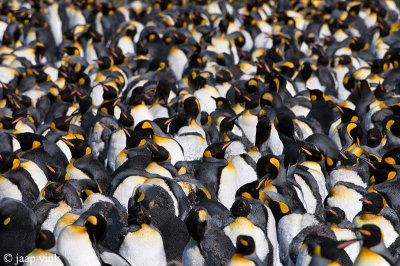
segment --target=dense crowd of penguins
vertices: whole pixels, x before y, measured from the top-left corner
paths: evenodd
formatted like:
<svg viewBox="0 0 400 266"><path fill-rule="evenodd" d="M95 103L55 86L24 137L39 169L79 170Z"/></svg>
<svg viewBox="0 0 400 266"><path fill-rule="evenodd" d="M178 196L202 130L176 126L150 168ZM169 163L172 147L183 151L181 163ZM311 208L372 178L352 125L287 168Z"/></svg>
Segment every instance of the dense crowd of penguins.
<svg viewBox="0 0 400 266"><path fill-rule="evenodd" d="M392 0L368 0L340 1L299 0L281 1L249 0L241 6L222 0L198 0L191 2L180 0L157 0L152 3L130 1L118 7L105 2L92 0L29 0L0 2L0 265L208 265L396 265L400 254L400 68L400 32L399 11Z"/></svg>

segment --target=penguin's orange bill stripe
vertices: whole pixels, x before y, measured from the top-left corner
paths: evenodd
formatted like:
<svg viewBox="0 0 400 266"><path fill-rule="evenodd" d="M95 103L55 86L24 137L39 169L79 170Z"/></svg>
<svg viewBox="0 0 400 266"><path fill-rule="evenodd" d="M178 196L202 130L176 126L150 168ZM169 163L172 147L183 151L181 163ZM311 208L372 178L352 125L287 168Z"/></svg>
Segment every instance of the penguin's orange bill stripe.
<svg viewBox="0 0 400 266"><path fill-rule="evenodd" d="M51 166L47 165L45 166L53 173L55 173L55 171Z"/></svg>
<svg viewBox="0 0 400 266"><path fill-rule="evenodd" d="M350 240L343 243L341 243L336 247L339 249L343 249L352 244L358 241L357 239L352 239L354 240Z"/></svg>
<svg viewBox="0 0 400 266"><path fill-rule="evenodd" d="M128 137L131 137L131 135L127 129L126 128L122 128L122 129Z"/></svg>
<svg viewBox="0 0 400 266"><path fill-rule="evenodd" d="M232 142L233 141L230 141L226 143L222 148L222 150L226 149Z"/></svg>
<svg viewBox="0 0 400 266"><path fill-rule="evenodd" d="M11 123L14 124L15 124L20 121L23 117L20 117L16 119Z"/></svg>
<svg viewBox="0 0 400 266"><path fill-rule="evenodd" d="M337 212L333 211L335 210L330 209L329 210L332 214L337 215Z"/></svg>
<svg viewBox="0 0 400 266"><path fill-rule="evenodd" d="M370 161L366 160L367 163L372 169L376 170L376 168Z"/></svg>
<svg viewBox="0 0 400 266"><path fill-rule="evenodd" d="M340 154L343 158L347 160L349 158L342 152L340 152Z"/></svg>
<svg viewBox="0 0 400 266"><path fill-rule="evenodd" d="M310 156L312 156L312 153L306 149L302 147L301 149Z"/></svg>
<svg viewBox="0 0 400 266"><path fill-rule="evenodd" d="M68 141L64 139L61 140L69 146L72 147L74 147L74 144L69 141Z"/></svg>

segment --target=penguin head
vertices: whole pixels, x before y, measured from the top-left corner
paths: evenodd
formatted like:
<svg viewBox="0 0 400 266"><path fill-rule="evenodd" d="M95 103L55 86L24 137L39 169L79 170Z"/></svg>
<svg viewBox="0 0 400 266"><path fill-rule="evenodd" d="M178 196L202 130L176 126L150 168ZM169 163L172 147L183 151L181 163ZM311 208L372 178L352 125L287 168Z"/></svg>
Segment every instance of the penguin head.
<svg viewBox="0 0 400 266"><path fill-rule="evenodd" d="M227 99L223 97L219 97L215 98L213 96L213 100L214 99L216 103L216 107L219 108L231 108L231 102Z"/></svg>
<svg viewBox="0 0 400 266"><path fill-rule="evenodd" d="M122 112L118 120L118 123L122 125L123 127L127 127L128 128L133 126L134 124L134 120L130 112Z"/></svg>
<svg viewBox="0 0 400 266"><path fill-rule="evenodd" d="M235 121L237 118L237 116L233 116L235 117L227 117L223 118L221 122L220 121L219 129L220 133L226 133L232 131L232 130L235 125Z"/></svg>
<svg viewBox="0 0 400 266"><path fill-rule="evenodd" d="M154 141L150 140L149 140L149 144L148 146L152 154L151 158L156 162L162 162L169 161L171 158L171 156L167 149L164 148L164 147L157 144Z"/></svg>
<svg viewBox="0 0 400 266"><path fill-rule="evenodd" d="M400 120L398 116L389 116L384 120L383 124L388 133L398 138L400 138Z"/></svg>
<svg viewBox="0 0 400 266"><path fill-rule="evenodd" d="M338 260L340 256L343 249L348 246L358 241L357 239L352 240L338 241L325 237L324 237L316 244L313 251L316 256L334 261Z"/></svg>
<svg viewBox="0 0 400 266"><path fill-rule="evenodd" d="M374 192L371 192L366 194L359 200L362 201L362 211L366 213L378 214L379 213L386 207L386 202L383 196L378 193Z"/></svg>
<svg viewBox="0 0 400 266"><path fill-rule="evenodd" d="M264 143L270 138L272 126L271 128L271 122L269 117L264 109L260 109L258 116L258 121L256 127L256 136L255 143L256 147L260 150L263 143Z"/></svg>
<svg viewBox="0 0 400 266"><path fill-rule="evenodd" d="M361 126L357 123L356 123L350 122L352 123L348 123L346 127L346 131L348 135L352 139L353 143L357 145L358 147L361 146L361 140L363 136L363 130Z"/></svg>
<svg viewBox="0 0 400 266"><path fill-rule="evenodd" d="M139 205L138 205L133 208L129 210L128 219L128 224L133 225L150 224L151 222L151 216L149 212L143 207Z"/></svg>
<svg viewBox="0 0 400 266"><path fill-rule="evenodd" d="M343 210L337 207L331 207L325 210L325 214L326 220L328 223L339 224L346 218Z"/></svg>
<svg viewBox="0 0 400 266"><path fill-rule="evenodd" d="M91 96L89 95L84 95L86 96L79 97L79 109L80 113L85 114L93 105L93 100Z"/></svg>
<svg viewBox="0 0 400 266"><path fill-rule="evenodd" d="M114 64L113 60L109 57L105 56L106 57L102 57L97 60L96 61L96 62L101 70L103 70L110 69Z"/></svg>
<svg viewBox="0 0 400 266"><path fill-rule="evenodd" d="M342 165L355 166L359 161L357 156L352 153L348 151L344 151L346 152L341 152L339 153L339 157L341 164Z"/></svg>
<svg viewBox="0 0 400 266"><path fill-rule="evenodd" d="M225 155L225 152L228 147L232 142L233 141L229 141L227 142L213 143L207 147L203 154L204 157L209 158L224 159Z"/></svg>
<svg viewBox="0 0 400 266"><path fill-rule="evenodd" d="M358 230L361 234L363 238L363 246L368 247L372 247L377 245L383 241L383 235L380 228L377 226L373 224L365 224L359 229Z"/></svg>
<svg viewBox="0 0 400 266"><path fill-rule="evenodd" d="M96 213L92 215L91 215L84 221L84 225L86 228L89 236L92 242L95 244L99 241L100 241L104 238L106 229L107 227L107 223L105 219L101 214L97 213Z"/></svg>
<svg viewBox="0 0 400 266"><path fill-rule="evenodd" d="M216 74L216 81L217 83L221 83L228 82L232 80L232 76L231 72L227 69L220 69Z"/></svg>
<svg viewBox="0 0 400 266"><path fill-rule="evenodd" d="M163 100L166 105L168 102L168 98L172 89L173 85L172 83L168 82L168 80L163 79L157 82L156 90L156 93L157 97Z"/></svg>
<svg viewBox="0 0 400 266"><path fill-rule="evenodd" d="M397 176L397 171L393 165L389 164L385 161L381 161L383 162L368 162L370 170L370 182L375 184L379 184L392 179Z"/></svg>
<svg viewBox="0 0 400 266"><path fill-rule="evenodd" d="M0 153L0 173L4 173L19 166L20 162L19 158L13 153L9 151L4 151Z"/></svg>
<svg viewBox="0 0 400 266"><path fill-rule="evenodd" d="M50 182L52 183L48 183L42 190L42 196L45 201L53 203L57 203L63 200L65 200L65 194L63 189L64 185L64 183L56 182Z"/></svg>
<svg viewBox="0 0 400 266"><path fill-rule="evenodd" d="M256 249L255 241L254 240L251 236L245 235L240 235L237 237L236 244L236 253L244 255L250 255L254 253Z"/></svg>
<svg viewBox="0 0 400 266"><path fill-rule="evenodd" d="M256 172L259 179L265 178L266 177L273 180L274 179L278 176L281 164L281 163L278 157L274 155L267 155L259 158L257 162L256 168Z"/></svg>
<svg viewBox="0 0 400 266"><path fill-rule="evenodd" d="M251 204L245 198L241 198L241 199L236 200L233 204L230 210L231 210L232 215L235 217L248 217L250 214L251 208Z"/></svg>
<svg viewBox="0 0 400 266"><path fill-rule="evenodd" d="M201 207L195 207L189 212L185 219L185 223L187 227L189 233L192 238L197 241L201 241L203 238L206 230L207 224L208 213L207 213L206 209L205 209Z"/></svg>
<svg viewBox="0 0 400 266"><path fill-rule="evenodd" d="M160 186L146 183L144 183L138 187L135 191L133 195L129 200L128 205L128 213L130 212L129 210L136 207L138 205L143 207L147 209L159 208L163 208L172 212L175 213L175 206L172 198L166 190Z"/></svg>
<svg viewBox="0 0 400 266"><path fill-rule="evenodd" d="M56 243L56 240L54 235L51 231L47 230L40 230L40 228L37 232L36 237L36 248L46 250L50 249L54 247Z"/></svg>
<svg viewBox="0 0 400 266"><path fill-rule="evenodd" d="M275 117L274 124L278 132L279 133L287 136L293 138L294 134L294 124L292 119L288 114L282 113L280 113Z"/></svg>
<svg viewBox="0 0 400 266"><path fill-rule="evenodd" d="M73 116L62 116L53 120L53 121L51 124L51 128L54 129L64 131L68 131L70 123L73 118Z"/></svg>
<svg viewBox="0 0 400 266"><path fill-rule="evenodd" d="M41 146L44 139L45 139L43 136L28 132L24 132L26 133L11 134L11 138L12 137L17 140L21 147L22 152L23 151L26 151L37 148L37 147Z"/></svg>
<svg viewBox="0 0 400 266"><path fill-rule="evenodd" d="M306 161L310 161L319 162L324 160L325 158L323 154L313 145L302 145L300 148L302 153L304 154L304 160Z"/></svg>
<svg viewBox="0 0 400 266"><path fill-rule="evenodd" d="M68 139L62 138L61 140L65 143L66 143L69 148L71 152L72 158L78 159L91 153L91 150L86 140L75 138L77 139Z"/></svg>
<svg viewBox="0 0 400 266"><path fill-rule="evenodd" d="M336 106L340 113L341 117L341 123L348 123L352 122L354 123L360 120L357 113L353 110L349 108L338 106L340 105L336 105Z"/></svg>
<svg viewBox="0 0 400 266"><path fill-rule="evenodd" d="M378 146L382 142L383 136L382 132L377 128L376 127L367 131L367 141L366 145L369 147L374 148Z"/></svg>
<svg viewBox="0 0 400 266"><path fill-rule="evenodd" d="M110 53L112 57L112 59L115 65L119 65L126 62L127 60L127 59L123 53L122 49L119 47L110 47ZM135 34L135 31L131 30L133 29L128 29L126 33L127 35L130 34Z"/></svg>
<svg viewBox="0 0 400 266"><path fill-rule="evenodd" d="M184 100L184 112L187 117L191 120L192 119L196 119L200 112L200 104L196 97L190 97Z"/></svg>

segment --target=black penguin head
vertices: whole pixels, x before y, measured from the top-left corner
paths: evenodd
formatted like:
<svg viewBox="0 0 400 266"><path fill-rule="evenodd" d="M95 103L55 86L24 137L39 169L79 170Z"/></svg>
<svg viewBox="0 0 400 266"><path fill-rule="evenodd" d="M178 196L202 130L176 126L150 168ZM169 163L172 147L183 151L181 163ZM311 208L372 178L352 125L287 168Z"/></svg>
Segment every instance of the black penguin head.
<svg viewBox="0 0 400 266"><path fill-rule="evenodd" d="M266 112L262 109L263 110L260 110L257 124L256 129L256 137L255 144L258 148L260 150L263 143L265 143L269 138L271 134L271 122Z"/></svg>
<svg viewBox="0 0 400 266"><path fill-rule="evenodd" d="M225 153L225 152L228 147L232 142L233 141L227 141L229 142L214 143L208 146L204 152L203 155L204 157L209 158L224 159Z"/></svg>
<svg viewBox="0 0 400 266"><path fill-rule="evenodd" d="M383 162L368 162L370 170L370 182L375 184L379 184L392 179L397 175L397 172L394 166L390 164L386 163L386 161L381 161Z"/></svg>
<svg viewBox="0 0 400 266"><path fill-rule="evenodd" d="M144 183L137 188L133 196L129 199L128 206L128 213L130 212L129 210L139 205L147 209L159 208L163 208L175 214L175 206L172 198L168 192L160 186L146 183ZM152 179L155 180L157 179Z"/></svg>
<svg viewBox="0 0 400 266"><path fill-rule="evenodd" d="M79 109L82 114L85 114L93 105L93 101L91 97L92 96L86 95L79 98Z"/></svg>
<svg viewBox="0 0 400 266"><path fill-rule="evenodd" d="M237 237L236 246L236 253L244 255L250 255L255 252L256 248L255 242L254 239L250 236L244 235L240 235Z"/></svg>
<svg viewBox="0 0 400 266"><path fill-rule="evenodd" d="M343 210L337 207L332 207L327 209L326 208L325 213L326 221L329 223L339 224L346 218Z"/></svg>
<svg viewBox="0 0 400 266"><path fill-rule="evenodd" d="M143 207L139 205L136 205L134 208L130 209L129 208L128 220L128 224L133 225L137 225L148 224L148 226L151 222L151 216L149 212Z"/></svg>
<svg viewBox="0 0 400 266"><path fill-rule="evenodd" d="M51 128L63 131L68 131L70 123L73 118L73 116L62 116L53 120L53 121L51 124Z"/></svg>
<svg viewBox="0 0 400 266"><path fill-rule="evenodd" d="M292 118L287 114L283 113L279 113L276 117L274 121L274 124L276 128L279 133L285 135L289 137L293 137L294 133L294 126Z"/></svg>
<svg viewBox="0 0 400 266"><path fill-rule="evenodd" d="M357 123L352 123L351 121L346 127L347 134L350 136L353 141L353 143L357 145L357 146L361 146L361 140L363 136L363 131L361 126Z"/></svg>
<svg viewBox="0 0 400 266"><path fill-rule="evenodd" d="M381 212L386 206L386 203L383 197L383 196L378 193L374 192L370 192L370 193L365 194L363 198L359 200L362 201L362 211L368 213L377 214Z"/></svg>
<svg viewBox="0 0 400 266"><path fill-rule="evenodd" d="M67 55L72 56L76 56L80 55L80 52L78 48L74 46L65 46L67 47L62 47L61 50L65 52Z"/></svg>
<svg viewBox="0 0 400 266"><path fill-rule="evenodd" d="M233 128L235 124L235 119L236 121L237 116L233 116L235 117L227 117L223 118L223 119L220 124L219 129L220 127L220 133L224 133L232 131Z"/></svg>
<svg viewBox="0 0 400 266"><path fill-rule="evenodd" d="M302 147L300 147L302 153L303 153L305 161L310 161L319 162L324 160L325 158L323 154L313 145L302 145Z"/></svg>
<svg viewBox="0 0 400 266"><path fill-rule="evenodd" d="M111 68L113 65L114 64L112 59L110 57L104 56L106 57L102 57L97 60L96 61L100 69L104 70L107 69Z"/></svg>
<svg viewBox="0 0 400 266"><path fill-rule="evenodd" d="M151 158L156 162L162 162L169 161L171 158L170 154L167 149L164 148L164 147L157 144L154 141L150 140L149 141L149 146L148 146L152 154Z"/></svg>
<svg viewBox="0 0 400 266"><path fill-rule="evenodd" d="M274 179L278 176L281 164L279 158L273 155L267 155L259 158L257 162L256 169L257 175L259 179L266 177L269 179Z"/></svg>
<svg viewBox="0 0 400 266"><path fill-rule="evenodd" d="M42 191L42 195L45 201L53 203L57 203L63 200L65 200L65 194L63 189L64 185L64 183L56 182L52 182L50 183L49 183L44 187Z"/></svg>
<svg viewBox="0 0 400 266"><path fill-rule="evenodd" d="M198 100L194 97L190 97L184 100L184 112L186 116L190 119L196 119L200 112L200 104Z"/></svg>
<svg viewBox="0 0 400 266"><path fill-rule="evenodd" d="M169 95L172 89L173 84L164 79L157 82L156 91L157 97L163 100L165 104L167 104Z"/></svg>
<svg viewBox="0 0 400 266"><path fill-rule="evenodd" d="M130 112L122 112L118 121L123 127L128 127L128 128L133 126L134 124L134 120Z"/></svg>
<svg viewBox="0 0 400 266"><path fill-rule="evenodd" d="M89 236L92 242L95 244L100 241L104 238L106 229L107 227L107 223L105 219L101 214L97 213L90 216L85 220L84 225L86 228Z"/></svg>
<svg viewBox="0 0 400 266"><path fill-rule="evenodd" d="M20 162L19 158L13 153L9 151L4 151L0 153L0 173L4 173L10 170L19 166Z"/></svg>
<svg viewBox="0 0 400 266"><path fill-rule="evenodd" d="M343 123L347 123L354 122L352 123L359 121L359 118L357 112L349 108L338 106L340 105L336 105L336 106L340 113L342 121L340 122Z"/></svg>
<svg viewBox="0 0 400 266"><path fill-rule="evenodd" d="M121 49L122 48L116 47L110 47L110 53L112 57L112 59L115 65L118 65L126 62L127 60ZM131 30L133 29L128 29L126 33L127 35L130 34L135 34L135 31Z"/></svg>
<svg viewBox="0 0 400 266"><path fill-rule="evenodd" d="M367 146L373 148L377 147L382 141L383 137L382 132L376 127L369 130L368 129L367 136Z"/></svg>
<svg viewBox="0 0 400 266"><path fill-rule="evenodd" d="M363 246L368 247L372 247L377 245L383 241L383 235L380 228L377 226L373 224L365 224L359 229L358 230L361 234L363 238Z"/></svg>
<svg viewBox="0 0 400 266"><path fill-rule="evenodd" d="M388 132L398 138L400 138L400 117L396 116L390 116L384 120L384 126Z"/></svg>
<svg viewBox="0 0 400 266"><path fill-rule="evenodd" d="M319 243L315 245L314 252L316 256L328 259L334 261L338 260L342 251L341 250L350 245L358 241L357 239L352 240L340 241L336 241L332 239L328 238L322 238L320 242Z"/></svg>
<svg viewBox="0 0 400 266"><path fill-rule="evenodd" d="M56 243L56 240L54 235L51 231L47 230L40 230L40 228L37 232L36 239L36 248L46 250L50 249L54 247Z"/></svg>
<svg viewBox="0 0 400 266"><path fill-rule="evenodd" d="M61 140L68 145L69 148L71 152L72 158L78 159L91 153L91 150L87 142L88 141L86 141L82 139L66 139L62 138Z"/></svg>
<svg viewBox="0 0 400 266"><path fill-rule="evenodd" d="M42 145L44 139L46 139L43 136L32 133L27 132L25 133L11 134L11 137L15 138L18 142L20 144L21 148L22 151L26 151L29 150L34 149Z"/></svg>
<svg viewBox="0 0 400 266"><path fill-rule="evenodd" d="M216 74L216 82L219 83L227 82L232 80L232 76L231 72L226 69L223 69L219 70Z"/></svg>
<svg viewBox="0 0 400 266"><path fill-rule="evenodd" d="M341 162L341 165L344 165L353 166L359 163L358 162L358 157L352 153L350 152L346 151L344 152L340 152L339 154L339 158Z"/></svg>
<svg viewBox="0 0 400 266"><path fill-rule="evenodd" d="M248 201L247 199L243 198L236 200L233 204L230 210L231 210L233 216L236 217L248 217L250 214L251 209L251 205Z"/></svg>
<svg viewBox="0 0 400 266"><path fill-rule="evenodd" d="M207 210L201 207L195 207L189 212L185 219L185 223L187 227L189 233L192 238L198 242L202 240L204 236L206 230L207 224L207 217L208 215Z"/></svg>

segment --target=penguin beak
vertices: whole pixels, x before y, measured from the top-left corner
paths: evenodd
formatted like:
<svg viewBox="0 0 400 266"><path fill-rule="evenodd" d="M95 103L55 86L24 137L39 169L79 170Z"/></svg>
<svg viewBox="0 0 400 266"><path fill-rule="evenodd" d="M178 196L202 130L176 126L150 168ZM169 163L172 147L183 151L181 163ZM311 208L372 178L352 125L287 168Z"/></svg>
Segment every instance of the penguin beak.
<svg viewBox="0 0 400 266"><path fill-rule="evenodd" d="M329 213L330 212L336 216L337 216L337 212L333 211L335 210L329 209Z"/></svg>
<svg viewBox="0 0 400 266"><path fill-rule="evenodd" d="M356 239L353 239L353 240L346 241L339 244L338 244L337 248L339 249L343 249L352 244L360 240Z"/></svg>
<svg viewBox="0 0 400 266"><path fill-rule="evenodd" d="M46 164L46 167L53 173L55 173L55 170L50 166Z"/></svg>
<svg viewBox="0 0 400 266"><path fill-rule="evenodd" d="M224 146L223 144L222 150L224 150L234 141L228 141Z"/></svg>
<svg viewBox="0 0 400 266"><path fill-rule="evenodd" d="M127 129L126 128L122 128L122 129L128 137L131 137L131 135Z"/></svg>
<svg viewBox="0 0 400 266"><path fill-rule="evenodd" d="M69 146L72 147L74 147L74 144L69 141L68 141L64 139L60 139Z"/></svg>
<svg viewBox="0 0 400 266"><path fill-rule="evenodd" d="M372 202L366 199L363 198L359 200L366 204L372 205Z"/></svg>
<svg viewBox="0 0 400 266"><path fill-rule="evenodd" d="M173 121L176 117L177 116L174 116L164 122L164 125L167 125Z"/></svg>
<svg viewBox="0 0 400 266"><path fill-rule="evenodd" d="M342 152L340 152L340 154L344 159L348 160L348 157Z"/></svg>

